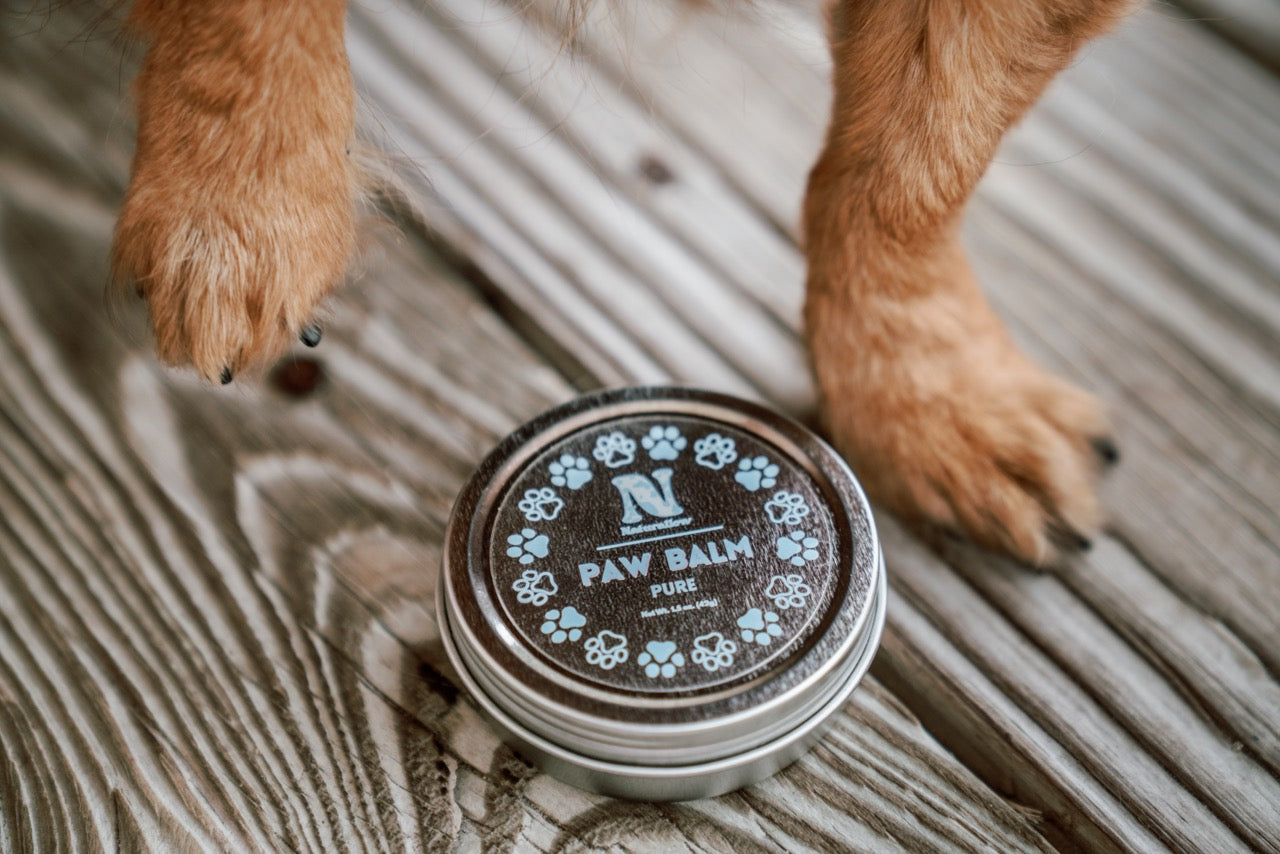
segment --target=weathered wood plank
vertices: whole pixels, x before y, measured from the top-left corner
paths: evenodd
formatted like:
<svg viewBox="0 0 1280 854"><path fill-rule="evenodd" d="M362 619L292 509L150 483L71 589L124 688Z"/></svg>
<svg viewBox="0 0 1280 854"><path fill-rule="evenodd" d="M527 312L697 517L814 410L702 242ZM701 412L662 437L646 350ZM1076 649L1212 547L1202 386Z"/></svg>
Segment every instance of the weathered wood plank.
<svg viewBox="0 0 1280 854"><path fill-rule="evenodd" d="M1273 71L1280 72L1280 3L1275 0L1178 0L1178 4L1197 22L1212 29L1231 41L1239 48Z"/></svg>
<svg viewBox="0 0 1280 854"><path fill-rule="evenodd" d="M448 18L424 27L415 8L390 6L373 15L353 14L352 58L395 148L418 162L447 162L449 169L429 174L433 187L416 184L428 207L436 199L454 216L430 223L461 245L487 244L489 251L513 253L532 246L538 257L557 258L565 285L539 293L535 319L558 311L568 318L593 313L590 323L575 328L561 346L581 350L584 364L600 360L596 353L612 353L618 341L635 340L662 368L663 374L750 395L763 393L798 407L813 396L802 350L794 331L800 301L758 297L775 292L763 278L752 292L726 286L726 271L705 260L727 252L691 254L682 231L651 219L642 198L633 201L624 190L636 190L644 151L656 152L663 165L683 172L681 159L633 106L611 104L598 116L584 97L591 84L568 77L550 45L532 57L519 52L537 44L516 18L500 17L477 27L498 40L482 58L444 36L453 31ZM607 161L588 156L547 129L563 124L604 129L606 137L593 139L592 155L612 152ZM777 236L754 224L740 239L786 260L793 275L801 269ZM540 117L521 102L528 95L552 90L558 82L559 104L540 104L554 114ZM490 78L508 62L515 68L531 69L538 82L508 80L496 89ZM723 189L717 213L751 223ZM631 381L654 379L644 362L623 362ZM573 223L579 231L551 230L550 223ZM621 187L602 180L605 170L623 182ZM517 291L511 298L523 306L532 299ZM726 364L720 353L734 351L734 364ZM634 140L624 150L613 144L622 139ZM733 343L745 340L758 342L752 349ZM515 225L491 228L496 219ZM710 168L703 183L714 185Z"/></svg>
<svg viewBox="0 0 1280 854"><path fill-rule="evenodd" d="M1005 790L1044 811L1054 838L1095 845L1197 849L1280 845L1276 702L1280 549L1275 471L1280 455L1276 222L1280 93L1274 79L1193 26L1149 13L1087 53L1006 145L973 209L968 235L978 263L1015 332L1038 357L1113 401L1127 460L1107 489L1116 516L1105 544L1058 579L1031 578L963 551L940 561L905 544L888 558L900 598L935 625L890 614L891 638L878 669L962 755ZM413 52L415 17L388 10L356 16L356 59L384 69L369 98L388 102L421 74L444 91L427 95L474 119L480 138L432 148L419 117L396 111L385 125L392 141L416 140L412 154L463 173L476 146L491 160L516 159L544 182L540 210L591 221L577 249L586 254L600 241L628 252L623 220L591 218L589 197L603 184L754 301L717 304L726 322L773 317L795 326L802 266L788 239L806 170L819 138L826 96L820 30L800 9L707 24L655 5L625 20L625 37L608 20L583 29L575 62L556 62L559 32L553 22L540 43L514 19L555 20L539 7L480 13L459 2L426 7L425 26L457 36L461 50ZM409 184L409 196L440 207L442 232L467 244L505 240L469 210L456 209L446 187ZM679 377L714 386L760 345L747 335L715 342L728 359L703 374L697 361L668 368ZM668 302L662 333L699 342L705 317ZM644 340L650 315L627 314L594 331L597 341ZM542 152L574 152L592 171L561 185ZM776 385L743 372L742 379L798 412L809 408L808 388L777 396ZM724 260L739 233L765 250L756 269ZM560 292L561 307L540 306L533 321L596 299L577 286ZM486 79L496 80L482 105L469 107L461 79ZM485 216L516 219L525 209L493 191ZM671 181L655 186L637 178L639 162L662 162ZM1052 698L1071 695L1074 715L1056 710ZM754 221L721 216L728 209L753 212ZM953 607L938 589L951 589L965 606ZM1008 732L1028 732L1008 754ZM594 341L580 356L590 368Z"/></svg>
<svg viewBox="0 0 1280 854"><path fill-rule="evenodd" d="M564 379L527 348L445 261L415 238L373 240L359 279L336 300L321 350L301 353L270 378L217 389L157 366L148 352L141 306L125 303L108 322L101 293L110 228L127 169L128 126L119 119L118 55L107 37L80 40L74 10L63 10L38 33L23 32L0 58L0 397L0 829L3 850L474 850L797 850L802 848L1045 850L1047 844L1024 814L1001 799L933 740L899 702L872 678L846 709L823 747L764 785L722 798L683 805L630 805L591 796L539 775L505 749L449 680L434 621L433 598L442 534L452 497L483 452L516 423L573 392ZM477 248L488 275L503 260Z"/></svg>

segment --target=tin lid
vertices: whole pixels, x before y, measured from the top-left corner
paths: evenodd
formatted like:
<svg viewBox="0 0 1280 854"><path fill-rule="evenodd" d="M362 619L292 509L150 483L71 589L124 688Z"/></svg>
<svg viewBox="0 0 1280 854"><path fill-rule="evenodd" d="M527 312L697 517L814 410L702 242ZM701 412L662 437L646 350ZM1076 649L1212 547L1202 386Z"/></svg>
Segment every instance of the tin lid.
<svg viewBox="0 0 1280 854"><path fill-rule="evenodd" d="M462 491L449 524L440 605L442 632L453 663L486 710L524 743L590 763L659 769L723 762L811 730L816 713L831 714L865 669L878 639L883 613L883 568L869 504L841 457L807 429L762 407L727 396L681 388L634 388L599 392L552 410L520 428L488 456Z"/></svg>

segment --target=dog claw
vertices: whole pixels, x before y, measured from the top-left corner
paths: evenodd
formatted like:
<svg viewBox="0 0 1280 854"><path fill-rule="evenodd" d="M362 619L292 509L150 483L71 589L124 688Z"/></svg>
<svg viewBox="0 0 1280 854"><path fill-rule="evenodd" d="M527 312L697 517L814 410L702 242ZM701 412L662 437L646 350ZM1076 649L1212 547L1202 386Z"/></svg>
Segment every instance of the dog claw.
<svg viewBox="0 0 1280 854"><path fill-rule="evenodd" d="M1102 461L1108 466L1115 465L1119 460L1119 451L1113 439L1104 436L1095 438L1090 441L1093 448Z"/></svg>
<svg viewBox="0 0 1280 854"><path fill-rule="evenodd" d="M1091 550L1093 546L1093 541L1073 526L1060 519L1053 519L1049 523L1047 532L1051 541L1055 543L1061 550L1084 552Z"/></svg>
<svg viewBox="0 0 1280 854"><path fill-rule="evenodd" d="M314 348L321 342L322 334L322 328L317 324L310 324L302 329L300 335L300 339L303 344L310 348Z"/></svg>
<svg viewBox="0 0 1280 854"><path fill-rule="evenodd" d="M228 367L224 367L220 376L220 381L222 385L227 385L231 383L233 379L233 375L231 369Z"/></svg>

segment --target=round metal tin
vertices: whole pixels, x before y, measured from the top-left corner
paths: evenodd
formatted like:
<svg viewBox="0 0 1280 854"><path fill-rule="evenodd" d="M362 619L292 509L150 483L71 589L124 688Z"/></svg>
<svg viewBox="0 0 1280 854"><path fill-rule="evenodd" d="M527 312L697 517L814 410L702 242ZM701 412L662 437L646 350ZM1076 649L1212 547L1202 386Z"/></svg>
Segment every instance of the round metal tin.
<svg viewBox="0 0 1280 854"><path fill-rule="evenodd" d="M723 395L683 388L629 388L591 394L539 416L510 435L486 458L459 496L449 522L438 606L443 644L464 685L484 712L519 750L556 776L595 792L646 800L682 800L719 794L764 778L802 755L854 689L873 657L884 624L885 572L869 504L845 462L812 431L763 407Z"/></svg>

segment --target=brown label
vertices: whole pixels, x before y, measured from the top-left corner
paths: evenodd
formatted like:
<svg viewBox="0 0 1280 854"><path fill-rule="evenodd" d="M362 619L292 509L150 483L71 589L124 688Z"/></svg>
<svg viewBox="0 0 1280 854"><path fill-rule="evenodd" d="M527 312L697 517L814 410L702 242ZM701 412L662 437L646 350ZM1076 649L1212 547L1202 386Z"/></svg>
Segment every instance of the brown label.
<svg viewBox="0 0 1280 854"><path fill-rule="evenodd" d="M827 610L838 571L839 555L833 519L811 477L777 448L722 422L683 416L622 418L579 431L551 446L519 472L496 515L489 545L493 592L511 626L529 646L556 665L588 681L616 689L658 693L708 688L749 675L794 650Z"/></svg>

